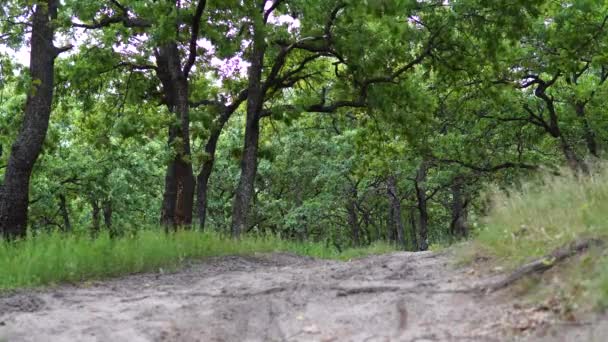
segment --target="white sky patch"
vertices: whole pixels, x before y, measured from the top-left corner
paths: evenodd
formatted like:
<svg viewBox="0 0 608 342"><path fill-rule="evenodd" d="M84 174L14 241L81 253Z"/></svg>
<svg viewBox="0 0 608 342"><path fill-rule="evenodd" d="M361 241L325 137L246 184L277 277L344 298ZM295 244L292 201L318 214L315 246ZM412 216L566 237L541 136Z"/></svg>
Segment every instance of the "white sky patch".
<svg viewBox="0 0 608 342"><path fill-rule="evenodd" d="M210 40L203 38L198 40L197 45L205 50L209 60L210 66L216 69L221 79L226 79L242 77L246 76L250 63L243 59L242 53L232 57L223 59L215 56L216 48ZM76 54L81 46L92 43L85 29L81 28L74 28L66 34L56 34L55 42L55 46L61 47L68 45L73 45L72 49L61 54L59 58L64 58ZM142 45L148 38L147 34L138 37L133 41L126 43L118 43L113 46L116 52L135 59L141 52ZM286 26L289 31L295 34L299 31L301 24L299 20L289 15L283 14L277 16L271 13L268 19L268 24L279 26ZM19 50L14 50L4 45L0 44L0 52L8 54L16 62L29 67L30 57L30 51L29 44L25 44ZM241 50L245 51L251 43L248 39L242 42ZM272 5L274 0L268 0L265 5L267 11ZM234 26L229 34L236 35L238 31ZM84 24L77 18L72 18L73 23ZM150 55L150 63L155 63L154 56Z"/></svg>
<svg viewBox="0 0 608 342"><path fill-rule="evenodd" d="M277 16L273 13L269 14L268 21L270 24L279 25L287 25L289 30L289 31L293 32L297 31L300 27L300 23L299 19L297 19L289 15L284 14ZM264 5L265 10L269 10L272 6L275 0L268 0Z"/></svg>
<svg viewBox="0 0 608 342"><path fill-rule="evenodd" d="M271 8L275 0L267 0L264 5L264 10L267 10Z"/></svg>
<svg viewBox="0 0 608 342"><path fill-rule="evenodd" d="M206 39L207 38L202 38L197 41L197 45L200 47L201 47L207 51L209 53L215 53L215 47L210 40Z"/></svg>
<svg viewBox="0 0 608 342"><path fill-rule="evenodd" d="M84 34L84 29L73 29L69 35L63 34L55 34L54 45L57 47L63 47L69 45L73 45L72 49L60 54L59 58L64 58L68 56L76 54L78 46L82 45L84 40L82 37ZM0 53L6 53L11 57L13 61L29 67L30 61L30 34L28 33L25 39L25 44L16 50L9 47L3 44L0 44Z"/></svg>
<svg viewBox="0 0 608 342"><path fill-rule="evenodd" d="M2 44L0 44L0 53L5 53L9 55L14 62L21 64L25 66L29 66L30 56L30 52L28 47L26 46L21 47L19 50L14 50Z"/></svg>
<svg viewBox="0 0 608 342"><path fill-rule="evenodd" d="M274 16L273 15L269 16L269 23L276 25L287 25L287 26L290 31L294 31L300 28L300 23L299 19L296 19L289 15L282 14L284 15Z"/></svg>

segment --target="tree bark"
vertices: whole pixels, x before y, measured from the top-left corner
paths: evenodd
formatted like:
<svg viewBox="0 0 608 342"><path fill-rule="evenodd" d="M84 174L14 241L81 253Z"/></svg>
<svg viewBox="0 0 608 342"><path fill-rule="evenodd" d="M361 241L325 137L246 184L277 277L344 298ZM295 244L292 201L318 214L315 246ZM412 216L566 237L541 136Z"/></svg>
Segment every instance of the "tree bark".
<svg viewBox="0 0 608 342"><path fill-rule="evenodd" d="M346 209L347 209L349 226L351 227L352 240L354 246L361 246L361 239L360 235L361 231L358 218L357 211L357 190L354 186L350 188Z"/></svg>
<svg viewBox="0 0 608 342"><path fill-rule="evenodd" d="M70 220L69 216L69 212L67 206L67 202L66 198L64 194L60 194L59 197L59 210L63 220L63 224L62 229L65 232L70 232L72 229Z"/></svg>
<svg viewBox="0 0 608 342"><path fill-rule="evenodd" d="M241 171L240 177L233 204L231 231L232 236L236 238L240 237L241 233L247 230L248 224L248 219L250 206L254 191L254 184L257 170L258 147L260 132L260 126L261 112L264 100L264 93L262 81L262 73L264 56L266 47L263 26L262 22L255 22L254 29L253 48L250 60L251 64L248 71L248 92L244 148L240 165Z"/></svg>
<svg viewBox="0 0 608 342"><path fill-rule="evenodd" d="M568 167L576 174L582 173L582 174L586 175L590 173L589 167L586 162L581 159L570 145L564 136L560 132L559 139L561 148L567 163Z"/></svg>
<svg viewBox="0 0 608 342"><path fill-rule="evenodd" d="M544 101L547 109L549 121L545 122L541 114L540 118L533 122L534 124L539 125L548 133L559 141L560 147L565 158L568 166L575 174L579 174L581 171L584 175L589 173L589 167L576 153L564 135L559 124L559 120L553 97L546 94L546 90L559 78L559 72L551 81L547 82L540 80L536 89L535 90L535 96ZM540 125L537 121L540 120Z"/></svg>
<svg viewBox="0 0 608 342"><path fill-rule="evenodd" d="M189 128L188 80L181 68L180 54L176 44L172 41L156 50L157 68L157 75L161 81L166 102L170 111L175 114L178 124L170 125L168 143L174 151L175 156L168 166L165 178L165 187L161 217L161 223L167 228L175 229L180 226L190 226L192 222L192 216L194 205L194 193L195 183L191 160Z"/></svg>
<svg viewBox="0 0 608 342"><path fill-rule="evenodd" d="M451 217L450 231L453 236L460 238L464 238L468 236L468 229L467 220L468 216L467 209L467 202L463 194L463 179L460 177L456 177L451 187L452 196Z"/></svg>
<svg viewBox="0 0 608 342"><path fill-rule="evenodd" d="M585 239L571 242L570 244L559 248L553 251L549 254L539 259L533 261L522 266L506 277L496 282L483 287L489 292L497 291L513 284L526 276L536 273L542 273L556 265L558 263L566 259L586 251L592 247L600 247L605 244L603 240L593 239Z"/></svg>
<svg viewBox="0 0 608 342"><path fill-rule="evenodd" d="M247 230L248 224L249 209L251 201L253 197L255 177L257 172L257 165L258 147L260 131L259 124L259 119L255 117L256 113L250 113L248 109L245 137L245 144L241 161L241 173L233 205L232 218L232 237L240 237L241 233Z"/></svg>
<svg viewBox="0 0 608 342"><path fill-rule="evenodd" d="M397 188L396 179L394 175L390 175L387 180L387 193L389 198L391 210L390 211L392 218L391 217L392 225L396 232L396 239L399 245L404 249L406 248L405 233L404 225L402 217L401 206L399 195Z"/></svg>
<svg viewBox="0 0 608 342"><path fill-rule="evenodd" d="M206 220L207 204L208 182L213 170L217 145L222 130L232 113L227 110L220 116L217 126L213 128L205 146L206 158L197 177L197 182L196 196L197 200L196 207L197 214L199 221L199 227L201 231L204 230Z"/></svg>
<svg viewBox="0 0 608 342"><path fill-rule="evenodd" d="M116 236L116 232L114 231L112 221L113 209L111 200L104 200L103 203L103 209L102 207L104 222L105 226L109 233L111 237L115 237Z"/></svg>
<svg viewBox="0 0 608 342"><path fill-rule="evenodd" d="M199 228L202 232L205 228L206 220L207 204L208 182L212 172L214 163L214 156L212 155L209 160L205 160L197 177L197 183L196 196L197 200L196 205L196 209L199 222Z"/></svg>
<svg viewBox="0 0 608 342"><path fill-rule="evenodd" d="M48 0L36 4L32 19L30 50L30 74L32 85L27 97L23 122L18 135L12 147L5 173L3 185L0 189L0 236L10 239L26 236L30 177L35 163L39 155L47 133L53 98L54 74L54 61L61 50L53 46L54 31L50 21L57 18L58 0Z"/></svg>
<svg viewBox="0 0 608 342"><path fill-rule="evenodd" d="M397 242L397 237L395 225L393 220L394 216L393 212L394 210L393 206L391 205L391 201L389 197L388 215L387 218L387 235L388 241L393 242Z"/></svg>
<svg viewBox="0 0 608 342"><path fill-rule="evenodd" d="M427 174L428 170L428 166L426 161L422 161L416 175L415 182L415 187L418 204L419 218L419 223L420 239L418 247L419 251L424 251L428 249L428 214L427 207L426 182Z"/></svg>
<svg viewBox="0 0 608 342"><path fill-rule="evenodd" d="M417 228L416 219L416 209L412 208L409 216L410 220L410 224L411 230L410 230L412 242L412 246L414 246L414 249L418 248Z"/></svg>
<svg viewBox="0 0 608 342"><path fill-rule="evenodd" d="M91 201L92 213L92 236L94 237L98 236L98 235L100 231L100 208L97 200L93 200Z"/></svg>
<svg viewBox="0 0 608 342"><path fill-rule="evenodd" d="M582 102L576 102L575 105L575 110L577 115L582 122L583 126L583 132L588 151L593 157L598 158L600 157L595 133L591 127L588 120L586 116L585 108L586 104Z"/></svg>

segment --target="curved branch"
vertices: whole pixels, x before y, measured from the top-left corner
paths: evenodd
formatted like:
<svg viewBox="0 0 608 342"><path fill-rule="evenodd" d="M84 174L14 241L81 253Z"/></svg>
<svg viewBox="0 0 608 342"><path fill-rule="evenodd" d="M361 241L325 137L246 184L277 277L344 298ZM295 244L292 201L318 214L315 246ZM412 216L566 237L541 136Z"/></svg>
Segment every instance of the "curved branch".
<svg viewBox="0 0 608 342"><path fill-rule="evenodd" d="M201 17L206 6L206 0L199 0L196 9L192 24L191 32L191 36L189 44L189 54L188 59L184 67L183 73L187 79L189 73L195 62L197 51L196 53L198 34L199 34Z"/></svg>

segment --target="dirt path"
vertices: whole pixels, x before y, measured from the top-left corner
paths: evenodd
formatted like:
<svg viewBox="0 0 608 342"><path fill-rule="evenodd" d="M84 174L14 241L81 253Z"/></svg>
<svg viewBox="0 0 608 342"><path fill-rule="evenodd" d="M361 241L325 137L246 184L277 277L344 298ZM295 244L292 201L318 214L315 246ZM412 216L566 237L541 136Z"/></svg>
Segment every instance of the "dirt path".
<svg viewBox="0 0 608 342"><path fill-rule="evenodd" d="M512 301L507 302L497 295L489 296L469 291L476 277L467 269L454 270L449 264L448 256L430 253L397 253L347 262L322 261L282 254L247 257L224 257L193 264L175 273L137 275L111 281L63 287L39 292L26 292L0 298L0 341L130 341L439 341L503 341L516 339L504 334L514 330L527 330L517 324L541 324L550 318L535 313L537 321L518 322L518 312L523 313L526 309L514 309ZM557 334L545 336L546 341L560 340Z"/></svg>

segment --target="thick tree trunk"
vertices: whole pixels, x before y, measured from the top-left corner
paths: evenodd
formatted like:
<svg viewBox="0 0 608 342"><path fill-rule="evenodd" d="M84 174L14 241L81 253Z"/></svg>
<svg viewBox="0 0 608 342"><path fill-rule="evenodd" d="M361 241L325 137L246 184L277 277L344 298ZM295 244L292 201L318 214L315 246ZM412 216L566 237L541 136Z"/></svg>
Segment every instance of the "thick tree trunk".
<svg viewBox="0 0 608 342"><path fill-rule="evenodd" d="M63 224L62 229L65 232L70 232L72 229L70 220L69 216L69 212L67 206L67 202L66 198L64 194L60 194L59 197L59 210L63 220Z"/></svg>
<svg viewBox="0 0 608 342"><path fill-rule="evenodd" d="M394 228L396 232L396 239L401 248L406 248L405 233L404 225L402 217L401 204L397 188L396 179L392 174L387 180L387 191L390 203L391 208L390 212L392 215L391 221Z"/></svg>
<svg viewBox="0 0 608 342"><path fill-rule="evenodd" d="M194 204L194 194L195 182L191 162L189 126L188 82L186 76L182 71L179 51L176 43L168 43L157 50L156 56L157 62L157 74L162 84L166 102L170 111L175 114L179 124L173 125L169 128L169 135L168 144L174 150L175 156L168 166L166 174L161 217L161 222L167 229L171 228L175 229L180 226L190 226L192 222L192 215Z"/></svg>
<svg viewBox="0 0 608 342"><path fill-rule="evenodd" d="M450 227L450 231L452 235L459 238L463 238L468 236L468 228L467 221L468 215L466 205L467 207L467 202L464 197L463 192L463 181L461 177L457 177L453 183L451 187L452 197L451 215L452 217Z"/></svg>
<svg viewBox="0 0 608 342"><path fill-rule="evenodd" d="M415 181L415 185L417 200L418 202L420 239L418 248L420 251L424 251L428 249L428 214L427 207L426 182L428 166L426 161L422 161L417 173Z"/></svg>
<svg viewBox="0 0 608 342"><path fill-rule="evenodd" d="M257 22L254 29L253 50L250 60L251 64L248 71L249 82L248 87L246 122L244 147L241 162L241 173L233 205L232 216L231 233L233 237L240 237L241 233L247 230L248 226L248 219L250 206L254 191L254 184L257 170L258 147L260 132L260 124L261 112L264 100L264 92L262 82L262 73L265 48L264 34L263 29L256 26L261 24Z"/></svg>
<svg viewBox="0 0 608 342"><path fill-rule="evenodd" d="M5 173L3 185L0 189L0 235L6 238L11 239L25 236L27 227L27 215L29 199L29 183L33 167L40 153L47 132L53 97L54 73L54 61L59 51L53 45L54 32L50 22L57 17L58 0L47 0L46 2L42 1L37 4L32 18L31 37L30 66L31 88L27 98L22 126L12 147Z"/></svg>
<svg viewBox="0 0 608 342"><path fill-rule="evenodd" d="M259 123L259 119L248 113L247 118L245 140L245 144L241 161L241 173L234 201L232 215L232 237L239 237L241 233L247 230L248 225L249 207L253 196L255 179L257 171L257 163L259 136L260 132Z"/></svg>

